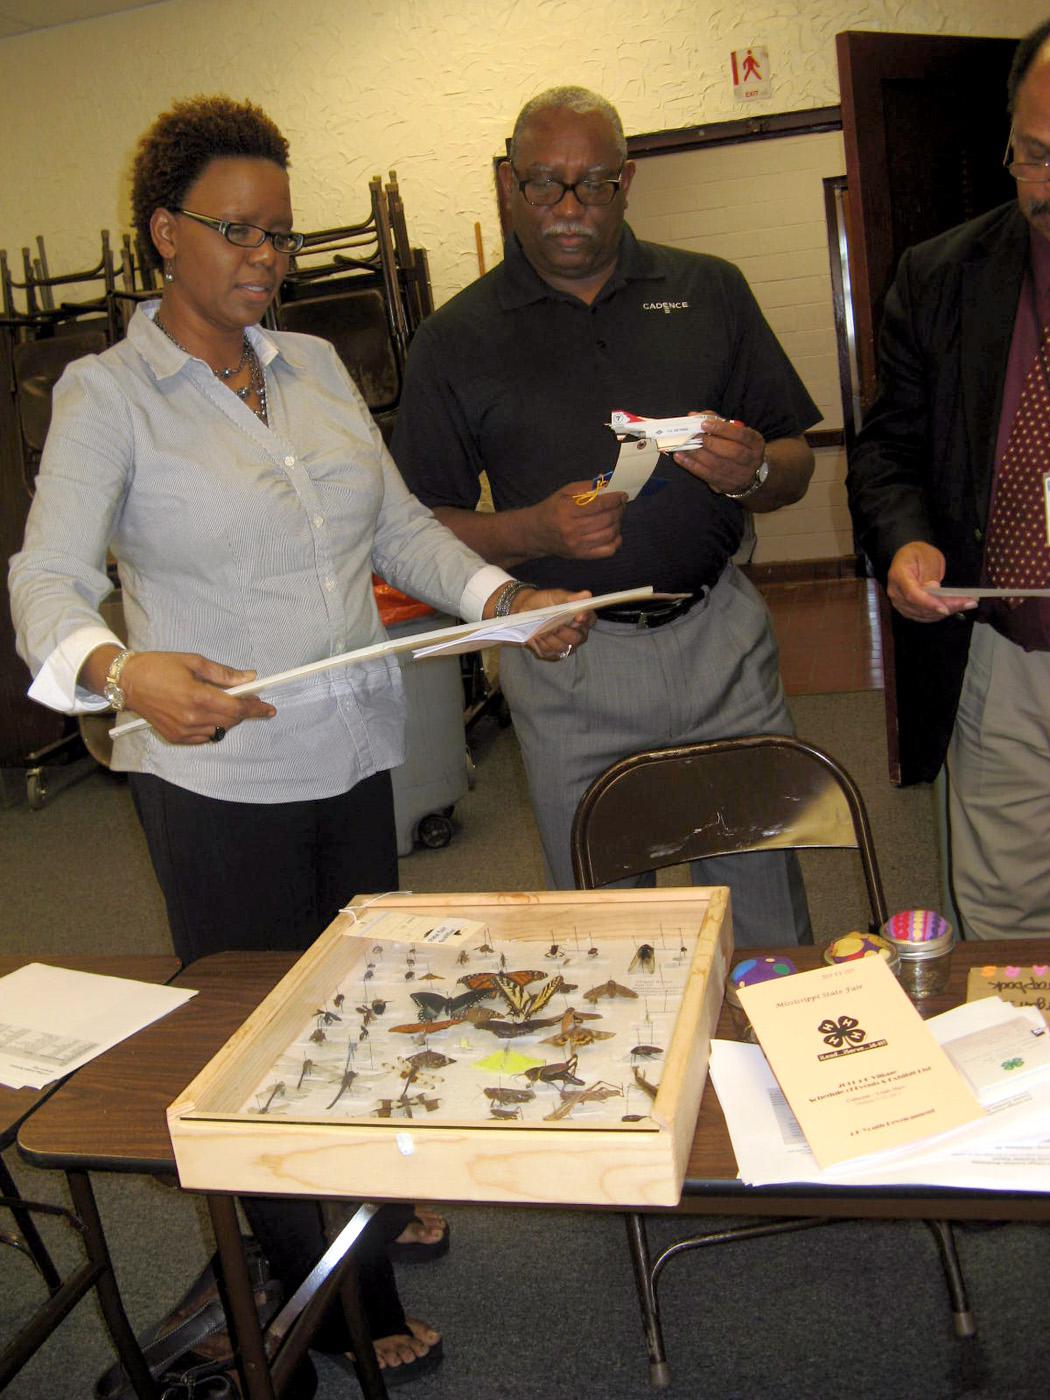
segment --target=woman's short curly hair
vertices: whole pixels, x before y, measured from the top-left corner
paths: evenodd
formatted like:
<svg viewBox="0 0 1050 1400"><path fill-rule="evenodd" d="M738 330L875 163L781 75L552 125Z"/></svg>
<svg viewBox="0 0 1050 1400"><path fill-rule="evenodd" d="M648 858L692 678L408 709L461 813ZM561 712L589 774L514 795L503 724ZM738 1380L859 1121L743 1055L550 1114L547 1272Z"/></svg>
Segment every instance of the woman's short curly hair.
<svg viewBox="0 0 1050 1400"><path fill-rule="evenodd" d="M273 121L260 108L248 101L238 102L226 96L198 96L175 103L170 110L160 115L140 139L133 162L131 199L134 224L146 255L159 267L163 261L152 240L149 225L153 212L160 207L172 209L181 207L186 193L211 159L223 157L250 157L268 159L287 170L289 159L288 142Z"/></svg>

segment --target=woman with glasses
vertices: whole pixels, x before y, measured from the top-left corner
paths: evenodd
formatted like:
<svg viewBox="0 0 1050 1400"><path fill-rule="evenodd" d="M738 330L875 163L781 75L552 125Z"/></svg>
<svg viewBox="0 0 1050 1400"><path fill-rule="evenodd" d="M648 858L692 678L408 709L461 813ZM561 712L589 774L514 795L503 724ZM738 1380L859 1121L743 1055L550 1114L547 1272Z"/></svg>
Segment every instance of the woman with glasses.
<svg viewBox="0 0 1050 1400"><path fill-rule="evenodd" d="M385 658L288 685L275 700L228 694L229 686L383 640L371 588L371 571L445 610L471 618L561 601L565 592L537 593L480 560L409 495L335 350L324 340L258 328L303 238L293 230L286 140L259 108L220 97L186 100L160 116L138 144L131 201L139 237L163 272L163 294L137 308L124 342L71 365L54 391L53 416L22 552L12 560L11 591L21 651L34 673L32 697L61 711L129 707L150 725L115 742L113 768L129 772L132 794L166 901L176 953L185 961L230 948L305 950L350 897L399 885L390 770L403 760L404 712L397 661ZM363 1291L382 1366L407 1376L437 1359L438 1333L403 1316L383 1249L364 1261ZM250 1205L252 1223L277 1275L293 1289L321 1249L320 1214L312 1203L284 1201ZM127 646L104 626L97 607L110 588L105 565L110 550L118 562L128 634ZM441 1221L414 1221L408 1208L381 1212L388 1240L409 1224L408 1244L440 1244ZM529 645L552 660L585 636L590 614Z"/></svg>

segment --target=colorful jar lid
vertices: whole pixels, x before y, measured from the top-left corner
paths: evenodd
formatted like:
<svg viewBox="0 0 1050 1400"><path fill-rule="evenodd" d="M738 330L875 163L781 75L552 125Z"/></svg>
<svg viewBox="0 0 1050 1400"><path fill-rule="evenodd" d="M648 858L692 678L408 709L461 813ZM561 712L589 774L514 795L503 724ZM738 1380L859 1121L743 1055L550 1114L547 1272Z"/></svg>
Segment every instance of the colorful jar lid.
<svg viewBox="0 0 1050 1400"><path fill-rule="evenodd" d="M896 945L904 957L915 951L940 952L952 942L953 932L951 924L940 914L931 910L916 909L897 912L886 921L881 930L883 936Z"/></svg>
<svg viewBox="0 0 1050 1400"><path fill-rule="evenodd" d="M898 962L897 949L883 937L867 933L852 932L842 936L828 944L824 950L825 963L835 964L867 957L880 956L889 963L894 964Z"/></svg>
<svg viewBox="0 0 1050 1400"><path fill-rule="evenodd" d="M797 973L797 967L790 958L783 956L749 957L736 965L729 974L727 989L727 997L733 1005L740 1005L735 995L738 988L751 986Z"/></svg>

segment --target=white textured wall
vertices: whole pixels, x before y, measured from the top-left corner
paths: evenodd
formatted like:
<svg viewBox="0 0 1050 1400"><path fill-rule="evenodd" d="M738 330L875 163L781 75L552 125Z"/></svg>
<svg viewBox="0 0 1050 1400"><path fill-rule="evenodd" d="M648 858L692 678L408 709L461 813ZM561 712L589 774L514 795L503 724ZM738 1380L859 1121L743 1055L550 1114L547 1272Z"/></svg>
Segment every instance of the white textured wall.
<svg viewBox="0 0 1050 1400"><path fill-rule="evenodd" d="M641 159L631 193L632 224L639 236L729 258L743 270L768 320L825 417L820 427L841 427L842 415L822 179L846 173L842 134L836 131L695 150ZM818 450L814 477L804 499L786 508L756 517L757 545L753 559L760 563L843 557L853 552L852 533L844 483L845 463L842 449Z"/></svg>
<svg viewBox="0 0 1050 1400"><path fill-rule="evenodd" d="M372 173L397 168L414 240L429 247L436 298L442 301L476 275L473 222L481 219L489 264L499 255L490 167L523 100L555 82L581 82L602 91L619 106L628 132L641 132L838 102L834 34L843 29L1007 35L1023 33L1046 16L1047 0L795 0L724 4L709 0L268 0L170 0L138 10L0 41L0 246L14 252L43 232L53 272L91 263L98 254L97 229L127 227L125 169L136 136L171 98L220 90L259 101L291 140L296 217L304 229L365 216L367 180ZM752 42L768 46L773 67L773 96L760 103L736 104L727 77L728 53Z"/></svg>

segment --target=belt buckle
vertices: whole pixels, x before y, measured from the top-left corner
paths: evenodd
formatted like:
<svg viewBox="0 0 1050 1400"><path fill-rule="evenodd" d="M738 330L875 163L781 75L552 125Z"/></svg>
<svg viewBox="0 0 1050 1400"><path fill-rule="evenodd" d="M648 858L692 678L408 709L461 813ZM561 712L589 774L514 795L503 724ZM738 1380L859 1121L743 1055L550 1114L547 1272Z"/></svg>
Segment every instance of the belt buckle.
<svg viewBox="0 0 1050 1400"><path fill-rule="evenodd" d="M651 624L651 616L647 611L640 611L636 623L637 630L646 630L650 628Z"/></svg>

